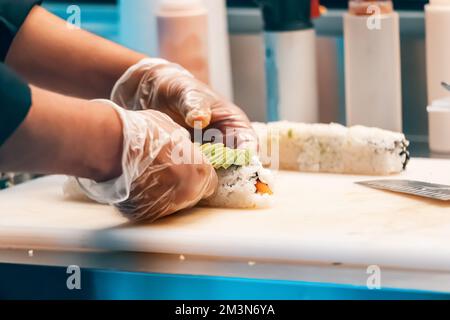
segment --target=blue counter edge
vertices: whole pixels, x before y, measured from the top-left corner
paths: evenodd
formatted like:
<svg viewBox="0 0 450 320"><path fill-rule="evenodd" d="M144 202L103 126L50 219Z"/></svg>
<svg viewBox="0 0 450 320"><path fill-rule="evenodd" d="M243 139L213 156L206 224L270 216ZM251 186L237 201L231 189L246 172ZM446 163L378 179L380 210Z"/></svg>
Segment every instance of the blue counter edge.
<svg viewBox="0 0 450 320"><path fill-rule="evenodd" d="M445 300L450 299L450 293L385 288L368 290L368 288L361 286L282 280L255 279L231 277L133 272L97 269L81 269L81 290L69 290L66 284L67 278L71 275L66 273L66 267L10 264L0 264L0 299L31 299L35 300L50 299L122 300L255 300L392 300Z"/></svg>

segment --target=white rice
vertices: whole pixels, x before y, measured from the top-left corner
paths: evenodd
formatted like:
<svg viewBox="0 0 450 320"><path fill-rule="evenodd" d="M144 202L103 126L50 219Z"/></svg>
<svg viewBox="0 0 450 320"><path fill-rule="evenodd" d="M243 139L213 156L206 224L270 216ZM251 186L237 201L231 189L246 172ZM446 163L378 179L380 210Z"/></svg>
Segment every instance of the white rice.
<svg viewBox="0 0 450 320"><path fill-rule="evenodd" d="M215 193L207 199L201 201L200 205L214 207L237 208L262 208L272 206L273 196L268 194L260 194L256 192L256 183L258 179L262 182L267 184L272 191L274 190L273 175L271 171L263 167L257 156L253 156L248 166L233 166L227 169L221 169L217 170L218 180L218 187Z"/></svg>
<svg viewBox="0 0 450 320"><path fill-rule="evenodd" d="M281 121L267 124L257 123L252 124L259 137L260 151L264 152L261 156L265 165L270 165L279 169L312 172L320 172L380 175L395 173L402 171L407 162L407 150L408 142L403 134L375 128L356 126L348 128L338 124L309 124ZM278 149L273 147L277 145Z"/></svg>

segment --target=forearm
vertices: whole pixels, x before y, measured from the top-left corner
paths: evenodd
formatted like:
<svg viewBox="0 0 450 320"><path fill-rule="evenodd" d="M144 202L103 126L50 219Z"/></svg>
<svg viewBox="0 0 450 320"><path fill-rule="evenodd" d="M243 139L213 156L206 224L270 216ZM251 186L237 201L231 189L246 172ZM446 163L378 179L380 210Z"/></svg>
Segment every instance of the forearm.
<svg viewBox="0 0 450 320"><path fill-rule="evenodd" d="M85 31L68 27L65 21L57 17L37 5L31 12L15 38L7 56L6 63L14 69L26 79L37 86L61 93L86 99L99 98L109 98L111 90L117 80L129 67L146 56L136 52Z"/></svg>
<svg viewBox="0 0 450 320"><path fill-rule="evenodd" d="M88 178L100 181L105 181L121 175L122 133L122 128L120 119L114 110L105 104L68 97L32 87L32 106L25 120L12 136L5 143L0 149L0 171L27 172L46 174L64 174Z"/></svg>

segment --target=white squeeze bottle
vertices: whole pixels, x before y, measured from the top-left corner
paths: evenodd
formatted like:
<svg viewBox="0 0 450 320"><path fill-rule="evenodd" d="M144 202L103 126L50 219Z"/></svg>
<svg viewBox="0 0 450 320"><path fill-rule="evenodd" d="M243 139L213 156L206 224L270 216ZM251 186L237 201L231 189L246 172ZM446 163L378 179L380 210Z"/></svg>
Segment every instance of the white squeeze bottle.
<svg viewBox="0 0 450 320"><path fill-rule="evenodd" d="M232 76L230 50L228 30L226 0L202 0L208 12L208 19L209 35L208 40L209 54L210 84L213 89L230 100L233 100Z"/></svg>
<svg viewBox="0 0 450 320"><path fill-rule="evenodd" d="M198 79L209 85L209 60L208 55L209 51L208 44L208 12L202 0L161 0L158 11L156 12L157 19L159 57L160 57L179 64L189 71Z"/></svg>
<svg viewBox="0 0 450 320"><path fill-rule="evenodd" d="M285 120L310 123L318 122L319 118L316 54L316 36L312 20L312 12L311 8L312 0L258 0L263 13L264 27L266 78L267 89L268 121Z"/></svg>
<svg viewBox="0 0 450 320"><path fill-rule="evenodd" d="M119 30L121 43L130 48L154 57L158 54L157 43L157 30L155 12L158 6L159 0L119 0L120 25Z"/></svg>
<svg viewBox="0 0 450 320"><path fill-rule="evenodd" d="M430 0L430 3L425 6L426 40L427 79L428 99L430 106L434 100L450 96L450 92L441 86L441 82L450 82L450 0Z"/></svg>
<svg viewBox="0 0 450 320"><path fill-rule="evenodd" d="M400 56L399 16L393 9L392 1L380 1L350 0L349 5L349 11L345 14L344 19L345 65L346 109L347 125L361 125L377 127L398 132L402 131L401 67Z"/></svg>

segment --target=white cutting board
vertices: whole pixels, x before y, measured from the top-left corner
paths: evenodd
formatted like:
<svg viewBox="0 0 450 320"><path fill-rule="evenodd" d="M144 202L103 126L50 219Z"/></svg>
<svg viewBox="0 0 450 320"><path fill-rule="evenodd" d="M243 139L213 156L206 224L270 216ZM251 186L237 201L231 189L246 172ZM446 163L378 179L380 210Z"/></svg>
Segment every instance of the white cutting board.
<svg viewBox="0 0 450 320"><path fill-rule="evenodd" d="M374 264L408 268L450 270L450 203L436 201L371 189L358 185L353 182L375 177L326 174L314 174L290 172L278 172L277 201L273 208L260 210L234 210L203 208L195 208L149 225L131 226L111 207L92 203L67 201L62 196L61 186L65 177L55 176L41 179L4 191L0 192L0 247L28 249L46 248L59 250L104 249L231 257L250 259L309 261L331 263L335 262L368 265ZM412 159L408 171L393 177L415 179L432 182L450 184L450 160Z"/></svg>

